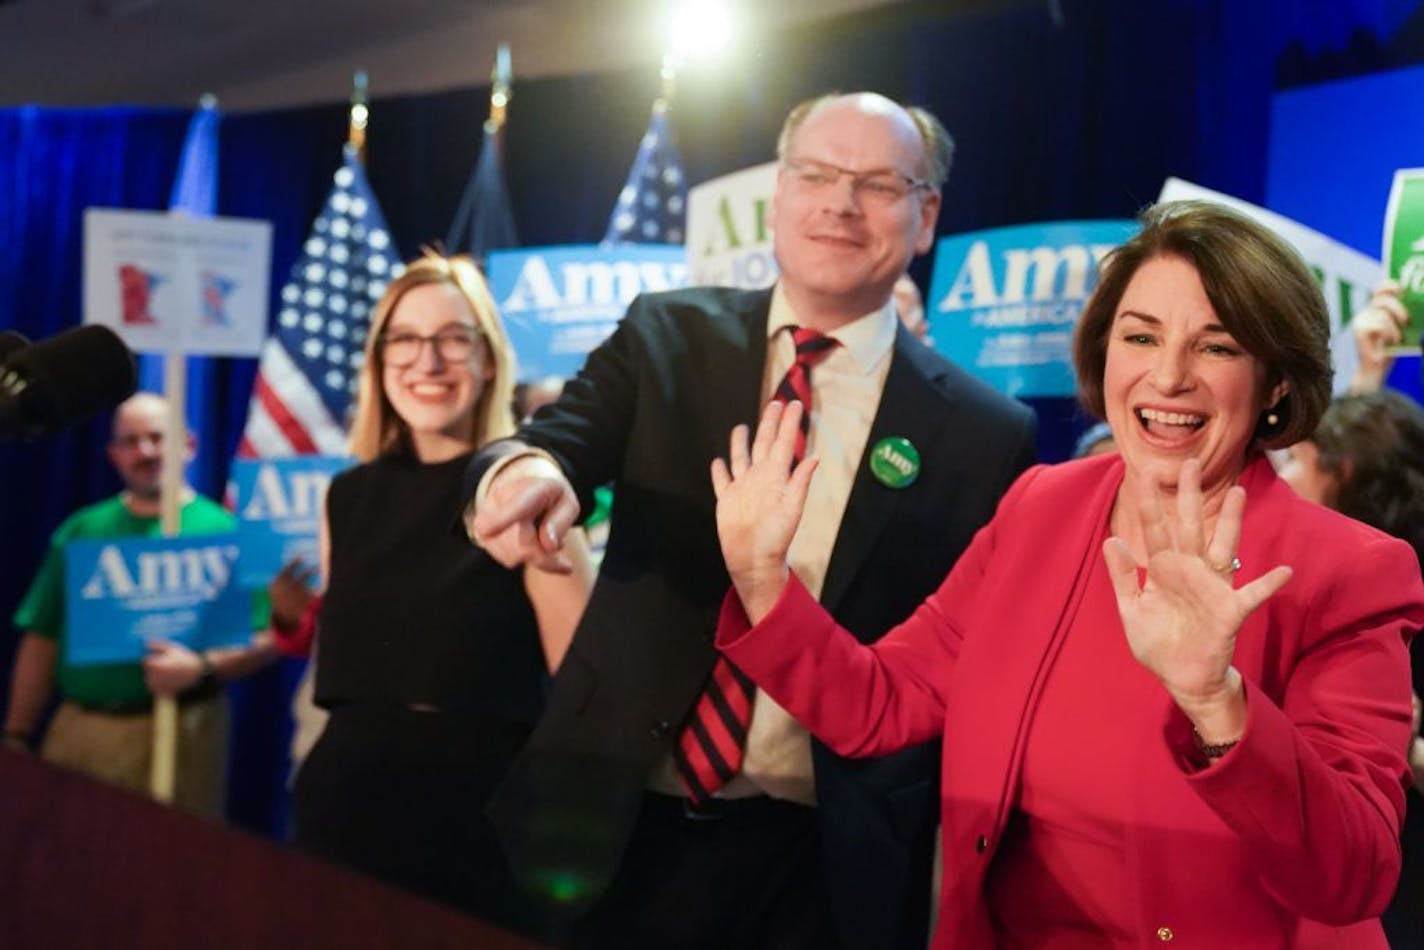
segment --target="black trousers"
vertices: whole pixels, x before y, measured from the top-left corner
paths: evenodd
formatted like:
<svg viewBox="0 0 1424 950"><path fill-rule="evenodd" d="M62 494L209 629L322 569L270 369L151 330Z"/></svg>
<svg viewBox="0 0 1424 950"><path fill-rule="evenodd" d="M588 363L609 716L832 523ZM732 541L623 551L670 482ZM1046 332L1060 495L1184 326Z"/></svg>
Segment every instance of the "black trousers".
<svg viewBox="0 0 1424 950"><path fill-rule="evenodd" d="M491 922L532 935L547 936L546 929L512 878L484 807L528 730L487 718L414 711L401 706L354 704L337 707L300 771L293 792L293 844L300 849L441 902Z"/></svg>
<svg viewBox="0 0 1424 950"><path fill-rule="evenodd" d="M571 942L578 948L719 948L790 950L835 948L821 864L818 813L812 808L764 797L715 802L698 813L691 812L682 798L648 793L627 852L609 892L576 927Z"/></svg>

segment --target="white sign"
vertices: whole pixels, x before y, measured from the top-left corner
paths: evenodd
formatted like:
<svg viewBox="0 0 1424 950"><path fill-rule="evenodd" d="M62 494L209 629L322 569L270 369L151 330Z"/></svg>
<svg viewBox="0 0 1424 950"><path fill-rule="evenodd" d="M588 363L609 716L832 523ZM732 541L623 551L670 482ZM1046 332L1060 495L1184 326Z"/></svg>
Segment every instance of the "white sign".
<svg viewBox="0 0 1424 950"><path fill-rule="evenodd" d="M779 272L773 253L769 220L771 199L774 192L779 163L770 162L713 179L688 190L687 255L690 283L697 286L715 285L754 289L764 288L775 282Z"/></svg>
<svg viewBox="0 0 1424 950"><path fill-rule="evenodd" d="M1320 282L1330 318L1331 348L1334 365L1334 391L1338 394L1346 390L1358 364L1358 356L1352 335L1344 326L1352 315L1367 304L1374 289L1384 275L1379 262L1342 243L1280 214L1233 197L1177 178L1167 178L1158 201L1205 200L1228 206L1271 230L1295 248Z"/></svg>
<svg viewBox="0 0 1424 950"><path fill-rule="evenodd" d="M201 218L157 212L91 208L85 211L84 289L84 322L103 324L114 330L134 351L231 356L258 356L266 336L271 258L272 227L270 222L222 217Z"/></svg>

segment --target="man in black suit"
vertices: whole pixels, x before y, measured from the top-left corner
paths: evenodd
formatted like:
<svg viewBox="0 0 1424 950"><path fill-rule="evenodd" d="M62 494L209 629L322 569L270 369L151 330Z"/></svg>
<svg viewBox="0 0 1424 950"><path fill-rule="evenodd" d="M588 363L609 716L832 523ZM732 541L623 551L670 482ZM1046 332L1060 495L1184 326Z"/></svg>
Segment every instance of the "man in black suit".
<svg viewBox="0 0 1424 950"><path fill-rule="evenodd" d="M793 568L848 629L871 641L902 619L938 584L1016 475L1034 460L1034 422L1030 411L975 381L918 342L897 321L890 290L913 256L930 249L952 146L936 119L873 93L817 98L792 110L777 145L781 164L771 215L780 279L771 292L705 288L642 296L559 398L510 440L490 446L471 463L466 524L472 538L504 564L535 563L557 571L561 539L601 483L616 483L611 532L599 579L539 726L490 808L520 879L552 902L584 917L573 934L580 945L619 947L924 947L928 917L938 761L932 745L876 760L843 761L818 744L765 695L739 685L711 645L718 609L729 587L717 540L709 468L735 425L754 422L768 397L810 401L806 450L819 458L803 529L792 548Z"/></svg>

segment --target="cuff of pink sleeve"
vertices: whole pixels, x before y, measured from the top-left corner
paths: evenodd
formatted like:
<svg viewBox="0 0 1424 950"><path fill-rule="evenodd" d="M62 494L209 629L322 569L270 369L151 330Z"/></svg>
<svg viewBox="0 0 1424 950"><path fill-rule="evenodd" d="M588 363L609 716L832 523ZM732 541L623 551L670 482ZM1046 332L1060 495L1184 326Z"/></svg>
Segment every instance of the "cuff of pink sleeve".
<svg viewBox="0 0 1424 950"><path fill-rule="evenodd" d="M1174 762L1193 781L1207 773L1217 777L1229 776L1232 764L1239 760L1238 752L1249 740L1252 732L1256 703L1251 699L1256 687L1243 675L1242 681L1243 697L1246 703L1246 719L1241 737L1237 745L1215 760L1209 759L1201 750L1197 742L1190 719L1170 699L1163 733Z"/></svg>
<svg viewBox="0 0 1424 950"><path fill-rule="evenodd" d="M814 599L793 570L788 575L788 580L772 609L758 625L752 625L734 588L730 588L724 598L719 614L715 644L718 649L725 653L733 651L760 630L776 626L786 616L793 615L808 602L815 604Z"/></svg>

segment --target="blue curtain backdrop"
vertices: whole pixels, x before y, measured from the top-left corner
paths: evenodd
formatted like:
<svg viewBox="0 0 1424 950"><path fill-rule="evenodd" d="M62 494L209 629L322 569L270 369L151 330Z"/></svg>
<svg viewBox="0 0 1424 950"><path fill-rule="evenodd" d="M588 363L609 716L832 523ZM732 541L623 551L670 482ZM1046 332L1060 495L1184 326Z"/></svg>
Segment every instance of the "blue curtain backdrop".
<svg viewBox="0 0 1424 950"><path fill-rule="evenodd" d="M994 3L905 3L756 41L733 73L682 75L674 119L690 182L769 159L782 116L795 101L828 90L870 88L927 106L942 118L959 143L940 221L940 233L1052 219L1129 216L1156 196L1164 176L1175 175L1258 202L1264 200L1268 111L1278 72L1300 76L1368 70L1420 57L1418 0L1372 0L1317 5L1275 0L1246 4L1222 0L1077 0ZM98 110L0 109L0 325L39 339L79 323L82 209L91 205L157 209L166 205L188 116L186 111L119 108ZM594 241L602 234L660 81L652 70L519 83L505 134L505 170L519 235L527 246ZM367 169L399 249L405 257L445 235L477 154L489 94L487 88L372 102ZM341 156L346 109L332 106L223 117L218 213L267 219L274 223L273 295L280 289ZM72 510L117 489L103 456L107 419L37 444L0 447L0 524L4 531L0 613L12 614L52 529ZM271 833L282 825L285 691L294 671L286 666L242 685L231 812L241 824ZM200 437L218 449L194 479L199 490L219 496L246 411L253 361L222 360L216 371ZM1084 421L1068 400L1038 400L1044 459L1064 458ZM0 648L7 665L15 635L7 626ZM913 272L925 284L929 265L922 261Z"/></svg>

